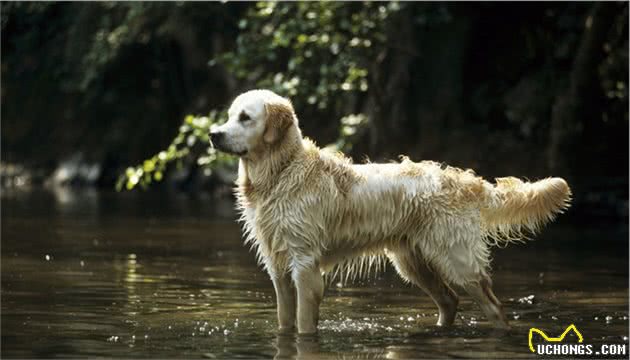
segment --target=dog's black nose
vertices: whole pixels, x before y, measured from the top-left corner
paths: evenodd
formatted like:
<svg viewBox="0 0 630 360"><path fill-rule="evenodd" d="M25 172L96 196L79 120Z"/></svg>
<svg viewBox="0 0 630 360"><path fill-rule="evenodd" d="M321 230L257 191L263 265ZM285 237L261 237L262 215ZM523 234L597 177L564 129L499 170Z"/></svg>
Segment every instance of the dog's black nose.
<svg viewBox="0 0 630 360"><path fill-rule="evenodd" d="M211 131L210 134L210 138L213 143L221 141L222 138L224 137L225 133L221 131Z"/></svg>

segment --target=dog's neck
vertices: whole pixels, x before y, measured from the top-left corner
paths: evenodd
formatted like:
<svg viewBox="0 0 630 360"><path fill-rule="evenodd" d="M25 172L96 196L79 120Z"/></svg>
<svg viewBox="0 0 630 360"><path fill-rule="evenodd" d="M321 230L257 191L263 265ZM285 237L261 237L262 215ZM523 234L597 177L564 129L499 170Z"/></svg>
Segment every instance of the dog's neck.
<svg viewBox="0 0 630 360"><path fill-rule="evenodd" d="M278 144L265 144L263 150L255 152L248 156L241 157L239 165L238 189L249 201L253 201L257 198L266 194L277 184L278 178L284 169L297 159L303 156L305 152L300 131L292 127Z"/></svg>

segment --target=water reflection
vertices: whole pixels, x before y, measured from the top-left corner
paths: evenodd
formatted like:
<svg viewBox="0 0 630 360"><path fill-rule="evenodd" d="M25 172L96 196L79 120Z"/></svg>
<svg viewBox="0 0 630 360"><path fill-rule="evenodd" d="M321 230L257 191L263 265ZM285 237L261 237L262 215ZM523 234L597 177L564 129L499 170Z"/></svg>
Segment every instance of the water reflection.
<svg viewBox="0 0 630 360"><path fill-rule="evenodd" d="M319 337L316 335L301 336L292 334L278 334L275 339L274 346L276 349L276 353L273 359L311 359L320 358Z"/></svg>
<svg viewBox="0 0 630 360"><path fill-rule="evenodd" d="M427 296L401 282L390 270L374 278L349 284L332 284L327 290L322 309L319 336L277 335L273 291L270 281L255 263L253 254L243 247L229 199L193 198L176 194L117 194L85 192L2 194L2 357L171 357L307 359L316 358L373 359L441 358L460 357L501 358L532 357L526 344L529 327L536 326L551 334L562 332L568 324L575 323L589 343L628 343L628 290L627 227L597 227L553 226L535 242L495 251L494 278L497 295L503 300L514 329L507 333L495 333L474 304L464 296L454 329L436 328L436 309Z"/></svg>

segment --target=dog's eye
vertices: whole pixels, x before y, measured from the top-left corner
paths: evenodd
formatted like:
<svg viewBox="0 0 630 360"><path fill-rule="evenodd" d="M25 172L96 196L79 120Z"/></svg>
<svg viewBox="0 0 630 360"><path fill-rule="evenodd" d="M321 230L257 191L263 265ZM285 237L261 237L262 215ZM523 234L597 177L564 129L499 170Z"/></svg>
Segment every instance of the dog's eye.
<svg viewBox="0 0 630 360"><path fill-rule="evenodd" d="M242 112L239 116L239 121L242 122L246 122L250 120L251 120L250 116L244 112Z"/></svg>

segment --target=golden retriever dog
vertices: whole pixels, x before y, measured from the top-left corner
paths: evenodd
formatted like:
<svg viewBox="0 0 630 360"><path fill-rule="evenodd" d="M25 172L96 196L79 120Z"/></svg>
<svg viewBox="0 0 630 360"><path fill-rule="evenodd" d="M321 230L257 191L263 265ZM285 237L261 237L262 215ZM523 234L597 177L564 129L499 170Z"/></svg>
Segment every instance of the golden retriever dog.
<svg viewBox="0 0 630 360"><path fill-rule="evenodd" d="M280 332L297 330L300 334L315 333L325 286L324 275L338 270L341 274L364 273L372 266L387 258L403 279L417 286L430 296L440 310L437 325L448 326L454 322L459 298L453 289L462 289L476 301L490 322L499 328L509 328L501 304L493 293L489 274L490 248L494 245L504 245L524 238L526 233L534 233L569 206L571 190L562 178L549 178L531 183L513 177L499 178L493 184L476 175L473 171L444 166L432 161L413 162L404 156L400 163L355 165L342 154L318 148L312 141L302 136L291 101L267 90L252 90L238 96L229 107L227 123L210 130L211 141L218 150L240 156L236 194L246 239L256 249L259 260L271 277L276 292L278 323Z"/></svg>

